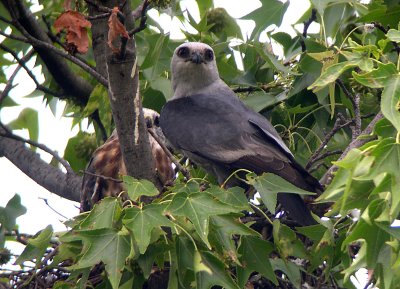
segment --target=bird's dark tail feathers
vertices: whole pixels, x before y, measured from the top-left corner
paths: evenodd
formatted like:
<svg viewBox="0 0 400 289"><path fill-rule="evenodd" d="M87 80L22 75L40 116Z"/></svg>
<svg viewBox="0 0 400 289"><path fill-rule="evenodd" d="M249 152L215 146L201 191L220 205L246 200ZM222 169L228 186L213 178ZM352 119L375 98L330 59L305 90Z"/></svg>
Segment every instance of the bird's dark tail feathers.
<svg viewBox="0 0 400 289"><path fill-rule="evenodd" d="M313 225L317 224L316 220L313 218L309 209L300 195L296 194L288 193L278 193L278 202L283 206L285 211L287 211L291 219L299 223L300 225L305 226Z"/></svg>

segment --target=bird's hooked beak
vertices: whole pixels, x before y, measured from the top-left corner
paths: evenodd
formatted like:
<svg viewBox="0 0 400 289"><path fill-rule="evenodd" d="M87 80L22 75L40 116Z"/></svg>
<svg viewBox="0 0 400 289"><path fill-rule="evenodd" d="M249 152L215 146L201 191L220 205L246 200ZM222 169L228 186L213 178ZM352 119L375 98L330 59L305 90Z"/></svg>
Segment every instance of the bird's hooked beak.
<svg viewBox="0 0 400 289"><path fill-rule="evenodd" d="M204 62L205 62L202 55L199 52L195 51L194 53L193 51L192 57L191 55L190 61L196 64L200 64Z"/></svg>

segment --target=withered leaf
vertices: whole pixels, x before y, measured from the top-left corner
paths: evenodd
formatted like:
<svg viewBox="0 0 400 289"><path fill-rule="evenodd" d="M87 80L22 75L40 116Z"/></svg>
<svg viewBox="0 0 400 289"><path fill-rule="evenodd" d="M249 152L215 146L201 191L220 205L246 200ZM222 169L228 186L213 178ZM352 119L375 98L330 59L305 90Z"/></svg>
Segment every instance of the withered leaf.
<svg viewBox="0 0 400 289"><path fill-rule="evenodd" d="M89 41L88 37L87 28L91 28L91 23L87 20L85 18L82 14L76 11L69 10L61 14L56 20L54 24L55 28L58 34L60 31L65 29L67 33L66 40L69 45L73 45L79 53L86 53L88 49L89 45Z"/></svg>
<svg viewBox="0 0 400 289"><path fill-rule="evenodd" d="M108 43L109 47L114 51L112 52L119 52L119 48L118 48L113 45L113 41L119 36L129 39L130 38L128 33L124 25L119 21L118 16L119 8L115 6L112 10L112 12L108 21L109 30L108 35Z"/></svg>

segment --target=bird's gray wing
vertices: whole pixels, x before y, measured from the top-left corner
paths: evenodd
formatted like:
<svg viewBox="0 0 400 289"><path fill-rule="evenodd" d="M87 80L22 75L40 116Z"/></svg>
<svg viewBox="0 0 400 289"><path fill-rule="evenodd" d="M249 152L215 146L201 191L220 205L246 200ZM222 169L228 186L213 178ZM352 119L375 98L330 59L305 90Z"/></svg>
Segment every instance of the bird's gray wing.
<svg viewBox="0 0 400 289"><path fill-rule="evenodd" d="M227 165L233 170L241 168L251 170L259 174L263 172L272 172L300 187L307 190L314 190L304 182L304 174L309 175L304 169L299 170L292 155L270 123L260 115L244 106L236 97L222 97L215 95L199 94L170 101L165 105L161 113L160 123L162 130L173 146L180 150L202 157L217 164Z"/></svg>
<svg viewBox="0 0 400 289"><path fill-rule="evenodd" d="M268 120L248 108L235 97L223 97L219 95L199 94L169 101L161 110L160 125L166 137L175 148L184 152L195 161L201 159L200 165L207 166L209 171L214 171L220 182L225 180L218 175L222 171L222 176L227 176L232 172L241 168L247 169L259 174L266 172L274 173L304 190L315 191L319 185L318 181L311 176L299 165L295 161L292 155ZM314 224L315 222L300 196L296 194L283 193L278 195L278 200L296 221L304 225Z"/></svg>

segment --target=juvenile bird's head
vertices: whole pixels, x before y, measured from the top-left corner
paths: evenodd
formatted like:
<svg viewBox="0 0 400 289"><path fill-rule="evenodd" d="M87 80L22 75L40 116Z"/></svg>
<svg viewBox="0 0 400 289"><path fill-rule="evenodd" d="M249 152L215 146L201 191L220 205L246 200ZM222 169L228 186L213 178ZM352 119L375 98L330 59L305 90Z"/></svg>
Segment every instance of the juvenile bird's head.
<svg viewBox="0 0 400 289"><path fill-rule="evenodd" d="M175 51L171 62L172 80L172 84L174 92L173 98L178 98L198 93L205 89L212 84L220 80L216 64L214 52L210 46L206 44L197 42L188 42L177 47Z"/></svg>

